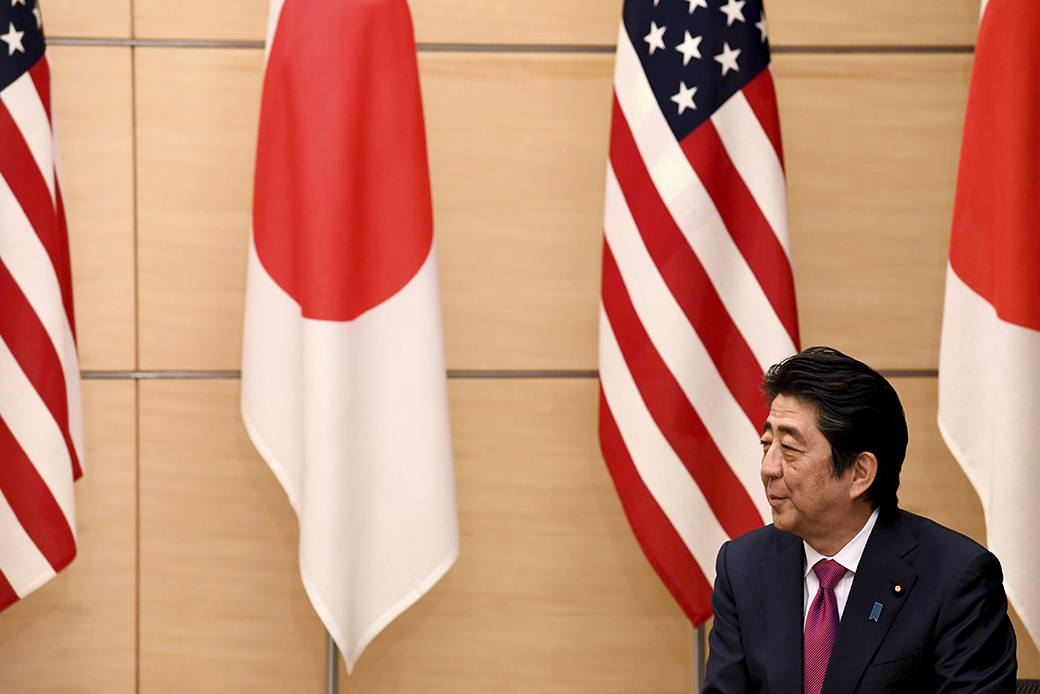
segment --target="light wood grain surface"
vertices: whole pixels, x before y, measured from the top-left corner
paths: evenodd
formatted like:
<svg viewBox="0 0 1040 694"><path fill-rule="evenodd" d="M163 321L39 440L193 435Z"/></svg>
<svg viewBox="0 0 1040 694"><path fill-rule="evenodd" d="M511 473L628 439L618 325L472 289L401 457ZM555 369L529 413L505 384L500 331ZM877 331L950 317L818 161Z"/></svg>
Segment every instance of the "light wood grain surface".
<svg viewBox="0 0 1040 694"><path fill-rule="evenodd" d="M140 384L140 693L184 692L219 693L238 690L261 693L318 691L324 678L323 659L324 631L303 590L297 563L297 528L295 517L276 480L252 448L239 415L237 381L159 381Z"/></svg>
<svg viewBox="0 0 1040 694"><path fill-rule="evenodd" d="M859 2L834 2L826 0L766 0L773 45L847 46L973 45L980 6L978 0L917 0L911 4L897 0L863 0ZM412 9L417 39L420 43L441 44L601 45L615 44L622 2L596 2L536 0L522 4L505 0L412 0ZM225 0L219 3L206 3L201 0L135 0L133 16L135 37L177 39L192 38L257 41L265 38L268 0ZM73 32L98 31L94 27L112 27L93 19L72 0L49 0L49 4ZM107 0L121 20L128 3Z"/></svg>
<svg viewBox="0 0 1040 694"><path fill-rule="evenodd" d="M981 2L977 0L917 0L910 2L895 0L864 0L857 2L834 2L830 0L765 0L772 45L849 46L939 46L974 45Z"/></svg>
<svg viewBox="0 0 1040 694"><path fill-rule="evenodd" d="M49 55L53 75L54 107L63 171L63 185L70 240L81 367L88 370L127 370L135 368L136 309L134 215L133 111L131 97L131 53L130 48L61 46L50 48Z"/></svg>
<svg viewBox="0 0 1040 694"><path fill-rule="evenodd" d="M136 50L136 67L139 305L140 326L139 341L140 367L147 369L237 369L240 361L246 261L251 214L252 184L263 58L261 50L149 48Z"/></svg>
<svg viewBox="0 0 1040 694"><path fill-rule="evenodd" d="M421 63L430 151L448 363L452 369L595 369L603 208L613 60L609 55L489 55L435 53L422 55Z"/></svg>
<svg viewBox="0 0 1040 694"><path fill-rule="evenodd" d="M971 55L899 55L779 56L774 60L787 166L794 266L803 344L825 343L848 352L878 368L937 369L943 293L956 172L971 63Z"/></svg>
<svg viewBox="0 0 1040 694"><path fill-rule="evenodd" d="M83 389L86 446L84 459L85 475L75 486L79 552L71 565L39 590L4 611L0 619L0 691L31 694L135 694L136 654L137 537L136 528L136 405L135 384L128 381L87 381Z"/></svg>
<svg viewBox="0 0 1040 694"><path fill-rule="evenodd" d="M39 6L42 12L45 34L49 37L106 38L129 38L131 34L131 0L93 0L89 3L78 0L39 0Z"/></svg>

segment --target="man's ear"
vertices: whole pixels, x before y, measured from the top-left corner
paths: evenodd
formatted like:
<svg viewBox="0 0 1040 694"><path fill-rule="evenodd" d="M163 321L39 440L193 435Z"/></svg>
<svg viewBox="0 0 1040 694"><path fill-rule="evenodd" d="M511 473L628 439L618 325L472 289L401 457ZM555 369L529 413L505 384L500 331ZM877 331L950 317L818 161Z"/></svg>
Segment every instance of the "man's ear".
<svg viewBox="0 0 1040 694"><path fill-rule="evenodd" d="M850 469L851 470L852 478L849 490L850 499L855 500L865 494L870 488L876 477L878 469L878 461L874 454L869 452L862 452L857 457Z"/></svg>

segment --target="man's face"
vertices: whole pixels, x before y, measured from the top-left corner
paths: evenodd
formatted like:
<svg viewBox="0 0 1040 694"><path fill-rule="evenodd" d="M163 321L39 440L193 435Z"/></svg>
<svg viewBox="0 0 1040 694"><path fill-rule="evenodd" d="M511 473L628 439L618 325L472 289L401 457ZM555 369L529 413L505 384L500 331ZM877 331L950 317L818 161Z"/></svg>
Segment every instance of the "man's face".
<svg viewBox="0 0 1040 694"><path fill-rule="evenodd" d="M761 474L775 527L796 534L815 548L827 545L829 541L841 533L853 508L850 487L853 476L851 469L838 479L832 475L832 448L817 426L813 406L791 396L779 395L772 402L769 415L764 425L762 438L763 456Z"/></svg>

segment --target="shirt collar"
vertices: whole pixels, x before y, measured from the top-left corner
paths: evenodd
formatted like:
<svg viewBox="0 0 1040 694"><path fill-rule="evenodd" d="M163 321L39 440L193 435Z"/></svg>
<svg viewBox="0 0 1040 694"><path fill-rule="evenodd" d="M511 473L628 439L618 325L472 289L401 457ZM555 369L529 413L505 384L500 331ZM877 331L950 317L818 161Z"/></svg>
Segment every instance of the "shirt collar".
<svg viewBox="0 0 1040 694"><path fill-rule="evenodd" d="M807 576L812 567L821 559L833 559L846 568L847 572L855 573L870 535L879 515L879 508L875 508L863 527L855 537L851 540L836 554L832 557L826 557L814 549L803 540L805 559L803 578Z"/></svg>

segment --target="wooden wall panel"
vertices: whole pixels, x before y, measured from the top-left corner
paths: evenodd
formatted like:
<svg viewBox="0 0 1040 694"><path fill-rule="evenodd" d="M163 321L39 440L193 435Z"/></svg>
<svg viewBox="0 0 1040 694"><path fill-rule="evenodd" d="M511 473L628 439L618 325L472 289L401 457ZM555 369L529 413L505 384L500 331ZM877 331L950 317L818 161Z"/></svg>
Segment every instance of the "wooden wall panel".
<svg viewBox="0 0 1040 694"><path fill-rule="evenodd" d="M543 55L424 53L420 58L426 114L449 368L483 369L522 368L595 368L603 205L611 93L612 55Z"/></svg>
<svg viewBox="0 0 1040 694"><path fill-rule="evenodd" d="M319 692L324 678L324 631L303 590L297 563L297 523L284 492L248 440L239 412L239 382L190 380L145 382L140 384L140 690L141 694L252 692L258 693Z"/></svg>
<svg viewBox="0 0 1040 694"><path fill-rule="evenodd" d="M223 0L219 2L208 2L204 0L134 0L133 24L135 37L143 39L178 39L246 41L264 41L266 36L269 0Z"/></svg>
<svg viewBox="0 0 1040 694"><path fill-rule="evenodd" d="M974 45L980 6L979 0L915 0L909 3L898 0L860 0L853 2L835 2L831 0L764 0L769 21L770 41L773 46L799 45L822 46L931 46Z"/></svg>
<svg viewBox="0 0 1040 694"><path fill-rule="evenodd" d="M586 2L579 0L532 0L522 3L499 0L484 3L477 0L413 0L411 4L416 30L417 40L421 43L571 45L615 45L617 38L622 5L621 0Z"/></svg>
<svg viewBox="0 0 1040 694"><path fill-rule="evenodd" d="M917 46L974 45L980 3L976 0L918 0L912 4L895 0L871 0L837 3L826 0L766 0L773 45L851 45ZM536 0L526 3L468 0L415 0L411 2L417 42L431 44L611 45L616 42L622 4L621 0L595 2ZM136 0L134 7L134 28L136 38L188 38L261 41L265 38L268 0L228 0L217 4L191 0L173 3L162 0ZM59 0L63 6L71 0Z"/></svg>
<svg viewBox="0 0 1040 694"><path fill-rule="evenodd" d="M44 22L44 30L47 38L130 38L131 0L93 0L87 3L80 0L38 0Z"/></svg>
<svg viewBox="0 0 1040 694"><path fill-rule="evenodd" d="M538 0L526 3L513 3L502 0L480 3L470 0L412 0L411 5L417 41L423 43L500 44L578 44L613 45L616 40L621 9L620 2L595 2ZM203 0L184 0L174 3L163 0L134 0L134 28L136 38L231 40L262 41L266 37L269 0L226 0L220 3L208 3ZM198 21L200 16L206 16L206 22Z"/></svg>
<svg viewBox="0 0 1040 694"><path fill-rule="evenodd" d="M653 572L634 539L598 449L596 416L599 391L596 380L529 379L479 380L461 379L449 381L462 542L459 560L433 590L387 629L361 658L354 675L341 685L341 692L421 691L430 693L479 692L688 692L691 656L689 623Z"/></svg>
<svg viewBox="0 0 1040 694"><path fill-rule="evenodd" d="M81 367L88 370L129 370L135 368L135 283L132 115L131 86L131 55L130 48L67 46L49 47L53 78L54 109L60 148L74 283L74 293Z"/></svg>
<svg viewBox="0 0 1040 694"><path fill-rule="evenodd" d="M851 353L877 368L936 368L946 261L960 140L971 64L971 55L896 55L779 55L774 60L787 166L794 266L803 345L825 343Z"/></svg>
<svg viewBox="0 0 1040 694"><path fill-rule="evenodd" d="M154 48L136 50L139 304L139 364L146 369L237 369L240 362L242 317L256 138L263 54L259 49L194 49Z"/></svg>
<svg viewBox="0 0 1040 694"><path fill-rule="evenodd" d="M15 693L45 692L49 694L135 694L136 549L135 384L129 381L83 382L85 430L85 474L75 485L78 544L77 559L50 582L0 614L0 691Z"/></svg>
<svg viewBox="0 0 1040 694"><path fill-rule="evenodd" d="M772 45L843 45L920 45L937 46L974 44L980 4L978 0L918 0L908 3L897 0L860 0L856 2L834 2L830 0L766 0ZM541 0L526 3L482 2L475 0L413 0L412 5L419 42L431 43L554 44L615 45L622 8L622 1L586 3L576 1L556 2Z"/></svg>

